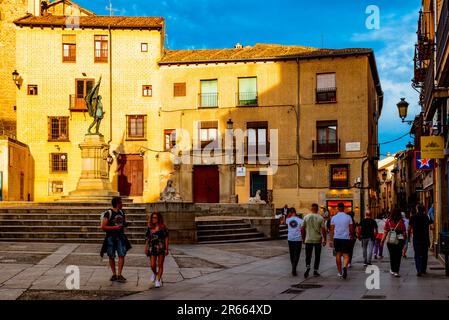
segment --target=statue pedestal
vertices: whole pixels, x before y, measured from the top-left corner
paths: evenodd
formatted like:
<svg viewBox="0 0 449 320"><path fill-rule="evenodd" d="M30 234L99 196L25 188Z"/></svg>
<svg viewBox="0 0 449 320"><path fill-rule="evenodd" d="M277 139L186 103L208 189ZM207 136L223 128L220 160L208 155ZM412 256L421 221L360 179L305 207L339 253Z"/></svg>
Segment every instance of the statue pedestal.
<svg viewBox="0 0 449 320"><path fill-rule="evenodd" d="M78 182L76 190L69 192L68 196L63 197L63 200L70 201L91 201L108 200L115 196L119 196L118 192L112 190L111 184L109 180L109 166L108 161L109 149L109 145L105 143L103 135L94 134L89 135L85 135L84 142L80 144L82 163L82 169L80 178Z"/></svg>

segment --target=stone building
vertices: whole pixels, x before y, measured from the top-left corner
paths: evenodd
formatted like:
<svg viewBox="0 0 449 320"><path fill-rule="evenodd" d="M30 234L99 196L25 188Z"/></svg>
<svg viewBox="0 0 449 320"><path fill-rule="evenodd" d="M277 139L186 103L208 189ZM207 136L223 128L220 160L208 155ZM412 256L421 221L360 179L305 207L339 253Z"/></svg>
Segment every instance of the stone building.
<svg viewBox="0 0 449 320"><path fill-rule="evenodd" d="M111 167L112 185L118 191L139 201L157 201L168 179L172 179L183 200L200 203L246 203L260 189L263 200L280 207L286 204L307 209L313 201L334 210L338 202L343 201L357 214L377 199L377 123L382 110L382 93L373 52L369 49L325 49L267 44L211 50L168 50L164 49L165 23L162 17L108 17L89 15L79 17L79 28L67 28L65 16L46 15L42 16L27 16L17 19L17 70L23 78L23 87L17 90L17 115L19 139L29 145L36 164L35 190L37 200L57 199L74 189L80 173L80 155L78 144L82 141L91 120L86 113L83 97L101 75L102 81L100 92L106 113L99 130L110 144L114 161ZM227 139L226 133L238 131L242 135ZM58 193L50 192L52 185L57 185Z"/></svg>

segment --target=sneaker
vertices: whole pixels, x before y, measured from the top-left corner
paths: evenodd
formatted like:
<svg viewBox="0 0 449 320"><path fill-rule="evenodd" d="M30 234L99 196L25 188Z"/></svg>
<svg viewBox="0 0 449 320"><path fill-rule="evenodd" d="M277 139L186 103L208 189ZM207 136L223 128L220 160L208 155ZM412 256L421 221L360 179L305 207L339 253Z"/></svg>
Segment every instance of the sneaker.
<svg viewBox="0 0 449 320"><path fill-rule="evenodd" d="M162 285L161 280L157 280L157 278L155 282L155 287L158 288L160 288Z"/></svg>
<svg viewBox="0 0 449 320"><path fill-rule="evenodd" d="M156 278L156 276L153 272L150 278L150 281L153 282L155 282Z"/></svg>
<svg viewBox="0 0 449 320"><path fill-rule="evenodd" d="M368 267L366 266L369 264L365 263L363 265L364 267Z"/></svg>
<svg viewBox="0 0 449 320"><path fill-rule="evenodd" d="M337 275L340 279L341 278L344 276L340 273L337 273Z"/></svg>
<svg viewBox="0 0 449 320"><path fill-rule="evenodd" d="M117 276L116 275L112 275L110 279L110 281L117 281Z"/></svg>
<svg viewBox="0 0 449 320"><path fill-rule="evenodd" d="M348 268L351 268L351 263L349 263L348 266Z"/></svg>
<svg viewBox="0 0 449 320"><path fill-rule="evenodd" d="M378 259L377 254L376 256L375 254L374 259Z"/></svg>
<svg viewBox="0 0 449 320"><path fill-rule="evenodd" d="M343 279L346 279L347 277L347 268L343 268L343 276L342 274Z"/></svg>
<svg viewBox="0 0 449 320"><path fill-rule="evenodd" d="M366 264L369 266L373 264L370 262Z"/></svg>
<svg viewBox="0 0 449 320"><path fill-rule="evenodd" d="M398 278L401 277L399 273L394 273L394 276Z"/></svg>
<svg viewBox="0 0 449 320"><path fill-rule="evenodd" d="M117 276L117 281L120 282L126 282L127 281L126 278L125 279L122 275L118 275L120 276Z"/></svg>
<svg viewBox="0 0 449 320"><path fill-rule="evenodd" d="M307 278L309 277L310 268L307 268L304 274L304 277Z"/></svg>
<svg viewBox="0 0 449 320"><path fill-rule="evenodd" d="M315 270L313 274L314 277L318 277L321 275L318 273L319 272Z"/></svg>
<svg viewBox="0 0 449 320"><path fill-rule="evenodd" d="M297 271L296 270L292 270L292 276L297 276Z"/></svg>
<svg viewBox="0 0 449 320"><path fill-rule="evenodd" d="M390 268L390 274L393 275L395 274Z"/></svg>
<svg viewBox="0 0 449 320"><path fill-rule="evenodd" d="M422 277L422 273L419 273L418 271L417 276L418 277Z"/></svg>

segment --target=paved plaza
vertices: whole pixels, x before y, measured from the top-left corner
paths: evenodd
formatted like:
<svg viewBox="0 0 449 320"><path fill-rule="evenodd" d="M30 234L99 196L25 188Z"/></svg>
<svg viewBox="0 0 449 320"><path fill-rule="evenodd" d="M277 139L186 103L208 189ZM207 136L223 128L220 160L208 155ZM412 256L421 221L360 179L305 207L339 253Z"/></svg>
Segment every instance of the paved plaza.
<svg viewBox="0 0 449 320"><path fill-rule="evenodd" d="M188 300L238 300L242 299L259 300L356 299L449 299L449 278L445 278L443 265L432 256L429 260L429 271L425 277L417 279L413 259L413 252L409 249L408 258L402 261L401 270L402 278L393 278L389 273L388 252L382 261L375 260L374 264L380 268L380 290L368 290L365 284L367 277L361 256L361 244L357 243L352 266L347 280L338 279L331 248L327 247L322 252L321 277L303 279L305 251L302 251L297 278L292 276L286 239L260 242L206 245L172 245L165 264L164 284L163 288L151 288L149 263L143 252L143 246L136 244L128 254L123 275L129 280L125 283L109 282L110 272L107 257L101 258L99 254L100 245L4 242L0 242L0 299L89 299L117 299L150 300L165 299ZM80 290L68 290L66 286L66 268L72 264L80 268Z"/></svg>

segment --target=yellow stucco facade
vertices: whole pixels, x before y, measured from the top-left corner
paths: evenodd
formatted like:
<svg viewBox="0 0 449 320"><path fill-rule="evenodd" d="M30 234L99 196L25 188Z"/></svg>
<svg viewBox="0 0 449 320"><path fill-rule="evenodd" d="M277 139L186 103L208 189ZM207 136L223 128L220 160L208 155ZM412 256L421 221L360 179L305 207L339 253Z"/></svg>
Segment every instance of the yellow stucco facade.
<svg viewBox="0 0 449 320"><path fill-rule="evenodd" d="M360 195L365 199L364 206L369 205L368 190L353 187L360 177L364 177L363 187L372 186L376 173L375 161L377 138L377 120L381 112L380 91L373 55L370 51L332 56L286 58L244 59L233 61L220 60L169 62L164 58L164 28L120 29L97 28L65 29L58 27L17 26L17 68L24 80L23 88L16 90L18 139L29 146L35 162L34 198L38 201L55 200L75 189L81 170L79 146L92 120L86 112L69 110L75 93L75 80L103 78L100 89L105 115L99 130L110 144L113 157L110 174L113 188L118 190L137 181L141 186L136 194L130 194L138 201L157 201L168 179L172 179L184 201L195 201L195 188L201 187L194 172L202 165L214 165L194 155L192 148L198 139L198 122L217 122L221 143L230 119L233 129L247 130L251 123L265 123L272 157L271 165L244 163L235 165L219 163L216 167L219 193L217 202L234 202L247 203L251 195L252 173L261 170L268 173L265 183L266 193L277 209L285 204L299 208L308 208L313 201L326 206L329 201L348 200L355 211L361 206ZM316 151L317 131L320 123L330 123L337 128L338 151L330 153ZM317 78L319 74L335 74L336 98L327 103L317 103ZM253 106L238 106L239 78L256 77L257 103ZM217 84L217 107L201 108L201 81L215 79ZM68 139L49 142L49 117L67 117ZM173 164L174 156L165 150L165 132L169 129L177 129L176 153L191 161ZM108 36L108 62L94 62L94 37L101 35ZM346 164L347 187L330 187L331 165ZM71 34L76 40L76 62L64 62L62 58L62 37ZM128 116L144 116L144 136L139 139L130 139ZM53 173L50 158L53 153L64 153L67 158L67 171ZM136 166L143 176L136 178L134 169L126 171L129 176L123 181L123 167L126 161L140 163ZM174 84L184 84L185 93L174 95ZM28 95L27 85L38 85L38 95ZM48 185L58 181L58 192L52 194ZM143 96L143 86L151 86L151 96ZM246 171L241 175L236 174L237 167L244 167ZM245 151L248 145L248 136L242 139ZM143 50L143 43L147 43L148 51Z"/></svg>

